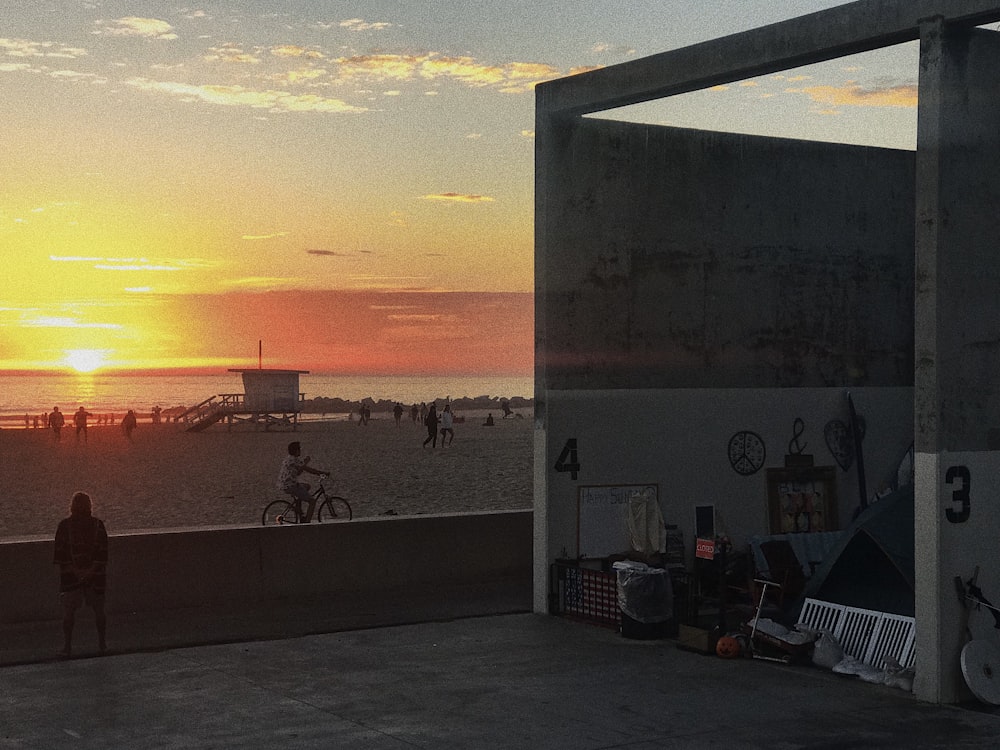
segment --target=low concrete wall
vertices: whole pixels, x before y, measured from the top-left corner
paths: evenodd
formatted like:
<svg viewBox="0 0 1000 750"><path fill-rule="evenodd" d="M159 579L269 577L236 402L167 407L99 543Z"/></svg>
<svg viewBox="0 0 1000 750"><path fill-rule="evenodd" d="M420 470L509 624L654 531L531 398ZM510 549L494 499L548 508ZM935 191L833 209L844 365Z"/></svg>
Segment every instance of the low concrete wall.
<svg viewBox="0 0 1000 750"><path fill-rule="evenodd" d="M195 607L226 602L251 602L308 597L324 593L397 589L409 585L472 583L517 578L530 580L532 564L532 511L501 512L366 519L343 524L259 527L216 527L113 535L110 540L108 611L112 613ZM58 576L52 561L52 540L0 543L0 590L4 591L0 624L58 619L61 615L57 600Z"/></svg>

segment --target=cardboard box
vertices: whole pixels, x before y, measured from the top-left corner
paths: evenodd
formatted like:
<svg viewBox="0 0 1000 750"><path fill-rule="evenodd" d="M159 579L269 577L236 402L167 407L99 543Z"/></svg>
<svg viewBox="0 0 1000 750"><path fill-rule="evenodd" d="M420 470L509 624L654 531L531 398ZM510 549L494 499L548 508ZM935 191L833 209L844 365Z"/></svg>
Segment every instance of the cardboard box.
<svg viewBox="0 0 1000 750"><path fill-rule="evenodd" d="M689 625L680 624L678 628L678 647L681 648L708 654L714 654L717 640L717 635L714 629L710 630L704 629Z"/></svg>

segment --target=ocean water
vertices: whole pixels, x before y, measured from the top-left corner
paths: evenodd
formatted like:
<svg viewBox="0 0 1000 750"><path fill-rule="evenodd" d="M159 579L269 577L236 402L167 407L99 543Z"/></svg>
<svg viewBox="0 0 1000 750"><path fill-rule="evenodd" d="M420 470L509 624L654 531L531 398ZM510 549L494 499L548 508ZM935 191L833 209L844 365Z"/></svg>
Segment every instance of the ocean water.
<svg viewBox="0 0 1000 750"><path fill-rule="evenodd" d="M104 412L123 413L130 408L144 413L157 405L164 409L180 406L192 406L214 395L244 393L240 373L226 373L217 375L128 376L91 374L68 375L0 375L0 415L6 426L23 421L24 416L46 413L57 404L64 413L70 414L82 405L95 414ZM452 398L487 396L496 398L533 397L533 381L532 377L456 376L345 376L300 374L299 389L307 398L328 397L356 401L365 398L393 400L407 404Z"/></svg>

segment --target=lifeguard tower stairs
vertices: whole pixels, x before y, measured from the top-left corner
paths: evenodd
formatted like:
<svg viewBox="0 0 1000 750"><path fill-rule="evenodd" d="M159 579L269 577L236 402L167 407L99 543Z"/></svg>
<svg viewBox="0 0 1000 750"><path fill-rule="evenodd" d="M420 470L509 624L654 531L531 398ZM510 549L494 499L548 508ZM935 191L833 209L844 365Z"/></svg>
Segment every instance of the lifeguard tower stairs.
<svg viewBox="0 0 1000 750"><path fill-rule="evenodd" d="M301 370L249 369L228 371L241 373L245 392L214 395L182 412L173 419L189 432L200 432L219 422L225 422L230 430L235 423L250 423L256 428L289 427L297 430L298 416L301 412L305 394L299 391L299 375L309 373Z"/></svg>

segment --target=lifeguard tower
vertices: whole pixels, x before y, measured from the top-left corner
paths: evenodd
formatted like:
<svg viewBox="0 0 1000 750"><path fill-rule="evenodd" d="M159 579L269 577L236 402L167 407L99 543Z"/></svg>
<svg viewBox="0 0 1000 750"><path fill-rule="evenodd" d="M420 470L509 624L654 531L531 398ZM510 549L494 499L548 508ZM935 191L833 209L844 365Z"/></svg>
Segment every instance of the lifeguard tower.
<svg viewBox="0 0 1000 750"><path fill-rule="evenodd" d="M298 416L302 409L304 394L299 391L299 375L308 374L308 370L258 369L232 369L228 371L241 373L244 389L243 393L219 394L209 398L179 415L175 421L186 423L186 431L197 432L225 419L228 429L235 423L251 423L258 428L262 425L266 431L272 427L290 427L297 430Z"/></svg>

